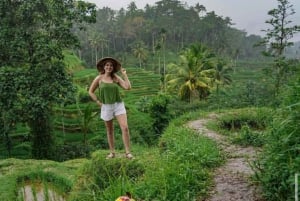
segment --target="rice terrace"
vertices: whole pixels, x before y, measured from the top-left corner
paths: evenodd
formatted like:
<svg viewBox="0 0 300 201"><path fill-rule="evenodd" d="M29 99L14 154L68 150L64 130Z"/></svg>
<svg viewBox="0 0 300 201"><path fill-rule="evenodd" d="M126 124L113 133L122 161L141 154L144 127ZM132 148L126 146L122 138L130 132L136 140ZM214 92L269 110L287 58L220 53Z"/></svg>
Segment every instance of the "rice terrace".
<svg viewBox="0 0 300 201"><path fill-rule="evenodd" d="M267 13L268 18L262 22L269 26L262 35L251 34L237 28L229 17L223 16L214 11L208 11L205 4L168 0L157 1L152 5L148 4L141 10L133 0L127 7L118 10L108 7L97 7L94 3L86 1L34 0L1 0L0 5L0 157L0 201L177 201L298 201L300 197L299 187L300 161L300 43L297 39L300 29L292 17L299 12L289 0L277 0ZM98 87L91 96L92 81L103 74L111 76L112 85L116 81L120 98L125 107L127 120L121 119L119 114L114 114L113 119L103 120L103 91ZM117 59L121 66L116 63L96 69L97 62L106 57ZM126 150L124 130L130 134L130 156ZM114 154L111 153L111 136L109 132L113 132Z"/></svg>

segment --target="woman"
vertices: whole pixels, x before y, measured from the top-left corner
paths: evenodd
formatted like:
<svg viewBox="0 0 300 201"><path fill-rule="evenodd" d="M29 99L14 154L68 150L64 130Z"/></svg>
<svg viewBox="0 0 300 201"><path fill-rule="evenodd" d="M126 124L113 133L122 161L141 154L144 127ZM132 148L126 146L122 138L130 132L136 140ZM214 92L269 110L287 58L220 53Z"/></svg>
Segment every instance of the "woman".
<svg viewBox="0 0 300 201"><path fill-rule="evenodd" d="M114 116L118 122L122 132L122 137L125 149L125 157L129 159L133 159L133 155L130 152L130 139L128 125L127 120L127 116L125 107L120 95L119 86L126 90L131 89L131 84L127 76L126 71L116 59L109 57L105 57L97 62L97 67L99 74L93 81L89 89L89 94L92 99L98 104L101 109L101 119L103 119L105 123L107 134L107 136L110 152L107 156L108 159L115 157L114 138L114 133L113 120ZM99 100L95 94L95 90L99 87L100 91L100 95ZM121 71L123 79L119 76L115 74L119 71Z"/></svg>

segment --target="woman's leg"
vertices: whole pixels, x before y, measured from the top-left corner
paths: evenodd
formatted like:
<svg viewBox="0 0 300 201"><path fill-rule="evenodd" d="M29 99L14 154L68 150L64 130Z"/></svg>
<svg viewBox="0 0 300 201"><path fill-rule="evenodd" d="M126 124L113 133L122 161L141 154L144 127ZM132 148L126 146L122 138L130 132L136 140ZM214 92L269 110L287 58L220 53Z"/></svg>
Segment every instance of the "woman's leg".
<svg viewBox="0 0 300 201"><path fill-rule="evenodd" d="M127 120L127 115L125 114L120 114L122 115L117 115L116 118L117 119L122 132L122 137L125 149L126 154L127 153L130 153L130 138L128 125Z"/></svg>
<svg viewBox="0 0 300 201"><path fill-rule="evenodd" d="M114 154L115 153L114 142L114 133L113 120L109 120L111 121L105 121L105 123L107 134L107 138L109 146L110 152Z"/></svg>

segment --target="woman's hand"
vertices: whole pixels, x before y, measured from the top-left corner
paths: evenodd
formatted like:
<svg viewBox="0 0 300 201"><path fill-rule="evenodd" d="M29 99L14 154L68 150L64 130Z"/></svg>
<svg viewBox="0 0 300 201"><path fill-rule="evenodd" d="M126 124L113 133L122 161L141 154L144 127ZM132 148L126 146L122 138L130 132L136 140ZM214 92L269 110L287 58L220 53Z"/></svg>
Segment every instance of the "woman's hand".
<svg viewBox="0 0 300 201"><path fill-rule="evenodd" d="M121 77L117 78L119 79L119 84L123 89L127 90L131 89L131 85L127 75L126 68L125 70L122 66L120 70L121 71L123 79Z"/></svg>
<svg viewBox="0 0 300 201"><path fill-rule="evenodd" d="M99 107L101 108L102 104L98 99L96 102Z"/></svg>
<svg viewBox="0 0 300 201"><path fill-rule="evenodd" d="M127 75L126 68L125 70L122 66L121 69L120 68L122 75Z"/></svg>

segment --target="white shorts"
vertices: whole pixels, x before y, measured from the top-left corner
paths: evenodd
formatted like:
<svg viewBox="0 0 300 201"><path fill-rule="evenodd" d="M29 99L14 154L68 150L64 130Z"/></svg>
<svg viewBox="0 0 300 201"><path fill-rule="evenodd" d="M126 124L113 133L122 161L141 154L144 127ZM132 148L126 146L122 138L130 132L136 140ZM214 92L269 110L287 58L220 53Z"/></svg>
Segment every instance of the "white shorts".
<svg viewBox="0 0 300 201"><path fill-rule="evenodd" d="M114 117L122 114L126 114L126 110L125 107L124 102L117 102L119 103L109 104L102 104L101 109L101 113L100 117L105 121L109 121L113 119Z"/></svg>

